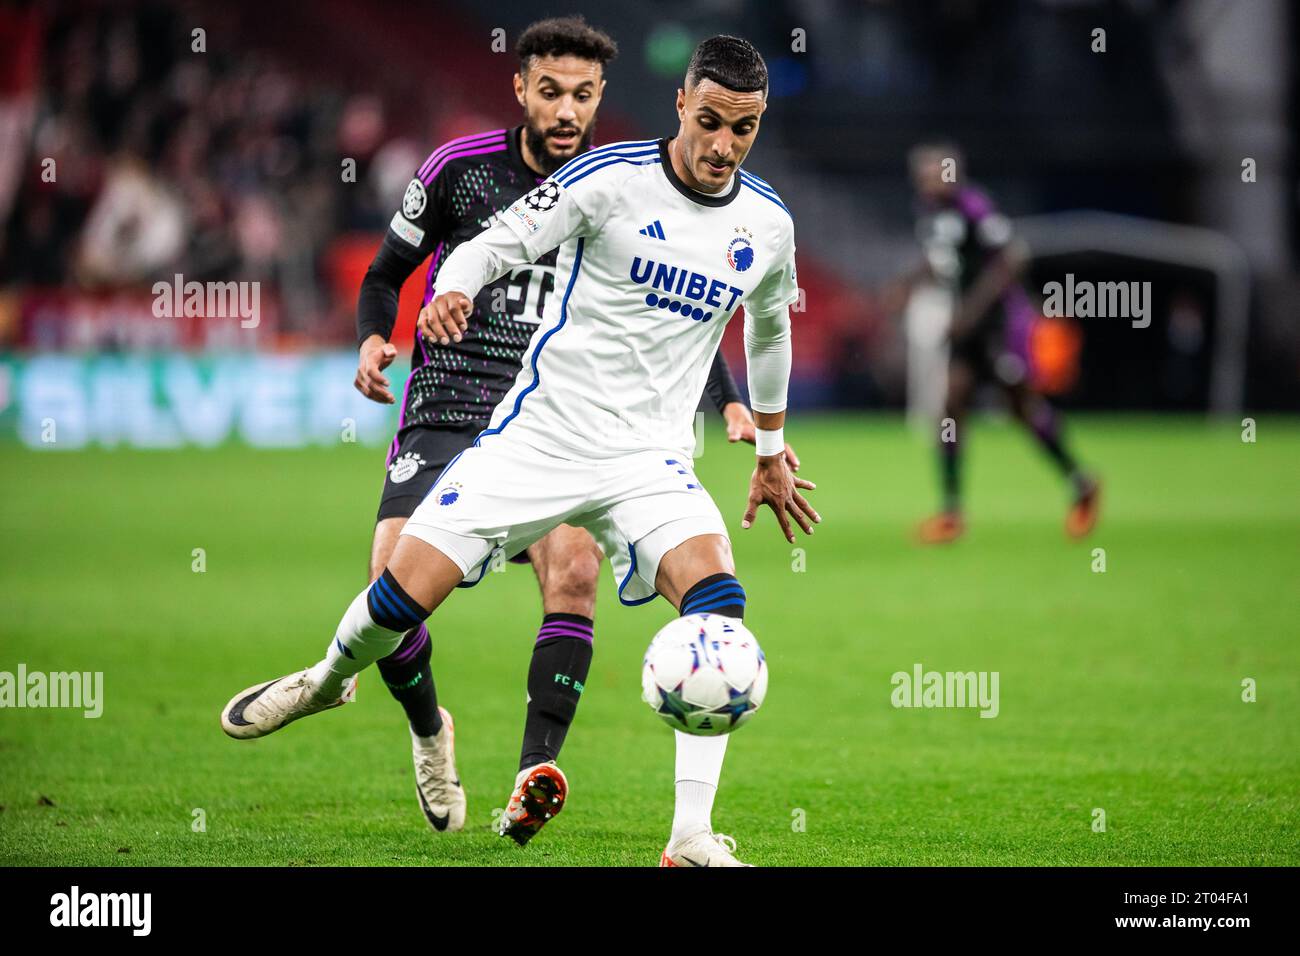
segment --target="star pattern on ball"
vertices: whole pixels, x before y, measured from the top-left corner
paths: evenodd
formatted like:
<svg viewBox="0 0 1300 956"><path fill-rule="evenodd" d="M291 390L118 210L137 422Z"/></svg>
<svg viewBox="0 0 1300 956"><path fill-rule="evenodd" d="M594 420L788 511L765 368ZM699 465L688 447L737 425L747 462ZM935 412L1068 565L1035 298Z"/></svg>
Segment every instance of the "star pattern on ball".
<svg viewBox="0 0 1300 956"><path fill-rule="evenodd" d="M669 691L659 686L660 703L657 709L659 713L673 717L680 721L684 721L686 716L693 709L682 697L679 692L680 688Z"/></svg>
<svg viewBox="0 0 1300 956"><path fill-rule="evenodd" d="M746 713L753 708L750 698L750 690L740 691L729 689L730 698L728 703L714 709L712 713L730 715L733 722L737 720Z"/></svg>

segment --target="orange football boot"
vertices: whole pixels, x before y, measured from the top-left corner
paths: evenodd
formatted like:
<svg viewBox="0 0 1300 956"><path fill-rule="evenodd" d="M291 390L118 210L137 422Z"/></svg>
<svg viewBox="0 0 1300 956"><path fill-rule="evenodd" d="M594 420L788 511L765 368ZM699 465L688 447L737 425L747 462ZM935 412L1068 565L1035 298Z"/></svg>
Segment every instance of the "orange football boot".
<svg viewBox="0 0 1300 956"><path fill-rule="evenodd" d="M1073 538L1082 538L1091 532L1097 523L1099 514L1101 485L1099 480L1088 478L1082 489L1077 493L1066 519L1065 528L1067 535Z"/></svg>
<svg viewBox="0 0 1300 956"><path fill-rule="evenodd" d="M922 522L918 528L918 536L922 544L941 544L950 543L961 537L965 530L965 523L960 513L955 511L945 511L931 517Z"/></svg>

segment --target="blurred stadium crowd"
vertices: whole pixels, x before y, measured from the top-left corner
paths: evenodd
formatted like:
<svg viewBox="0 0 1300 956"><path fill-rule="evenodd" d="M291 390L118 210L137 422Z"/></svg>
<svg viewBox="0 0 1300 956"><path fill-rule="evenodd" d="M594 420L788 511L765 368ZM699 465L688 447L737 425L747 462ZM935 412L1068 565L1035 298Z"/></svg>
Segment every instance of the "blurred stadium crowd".
<svg viewBox="0 0 1300 956"><path fill-rule="evenodd" d="M23 119L30 123L30 148L5 153L25 160L9 165L0 198L5 217L2 282L97 290L147 285L176 271L194 280L259 280L274 283L286 303L284 331L318 332L323 309L321 265L334 238L350 229L382 230L394 190L400 191L414 165L412 151L385 138L383 105L378 98L308 83L272 55L216 49L193 56L190 18L161 3L83 9L5 11L5 32L22 55L9 61L10 89L28 92ZM339 155L356 159L356 186L342 190Z"/></svg>

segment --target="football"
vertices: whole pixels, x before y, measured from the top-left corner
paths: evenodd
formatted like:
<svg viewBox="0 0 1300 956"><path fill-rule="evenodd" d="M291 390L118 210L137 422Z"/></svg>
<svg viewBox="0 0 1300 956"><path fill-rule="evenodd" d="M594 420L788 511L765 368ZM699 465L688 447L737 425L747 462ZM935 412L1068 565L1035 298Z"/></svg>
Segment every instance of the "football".
<svg viewBox="0 0 1300 956"><path fill-rule="evenodd" d="M749 720L765 698L768 676L764 655L755 637L739 619L711 614L696 614L674 619L655 635L646 653L643 666L643 698L670 727L691 734L709 736L729 733Z"/></svg>

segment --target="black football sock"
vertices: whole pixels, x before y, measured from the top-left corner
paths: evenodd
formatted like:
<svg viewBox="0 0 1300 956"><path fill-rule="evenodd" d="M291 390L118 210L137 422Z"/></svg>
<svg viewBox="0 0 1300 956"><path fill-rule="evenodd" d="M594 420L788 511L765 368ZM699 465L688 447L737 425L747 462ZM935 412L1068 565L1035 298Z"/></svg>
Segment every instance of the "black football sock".
<svg viewBox="0 0 1300 956"><path fill-rule="evenodd" d="M940 442L940 461L943 510L950 513L959 512L961 507L960 494L960 450L958 440Z"/></svg>
<svg viewBox="0 0 1300 956"><path fill-rule="evenodd" d="M564 613L545 614L534 648L530 664L527 685L529 696L519 770L557 758L575 714L588 674L593 654L593 620L580 615Z"/></svg>
<svg viewBox="0 0 1300 956"><path fill-rule="evenodd" d="M1076 489L1080 489L1084 481L1083 476L1074 459L1065 448L1059 417L1053 406L1045 401L1037 403L1028 423L1032 432L1039 443L1065 476L1071 480Z"/></svg>
<svg viewBox="0 0 1300 956"><path fill-rule="evenodd" d="M718 573L709 576L696 583L682 597L679 613L683 616L700 613L709 613L743 619L746 599L745 591L734 575L727 573Z"/></svg>
<svg viewBox="0 0 1300 956"><path fill-rule="evenodd" d="M440 731L442 724L431 667L431 644L425 624L421 623L418 627L407 632L396 650L389 656L378 661L377 666L383 679L391 694L403 706L413 732L420 736L432 736Z"/></svg>

